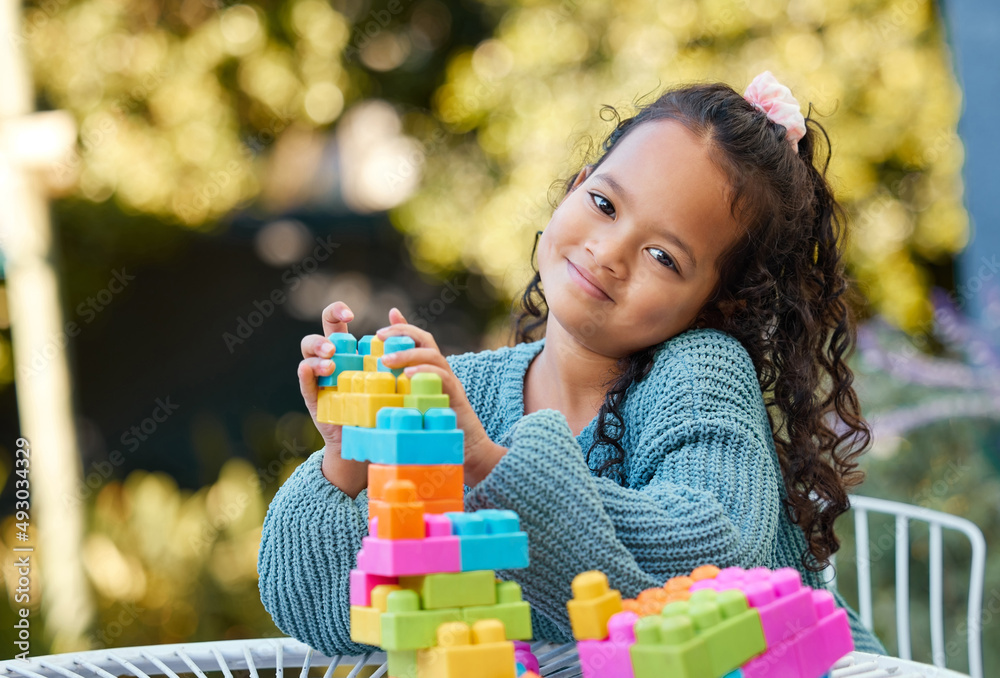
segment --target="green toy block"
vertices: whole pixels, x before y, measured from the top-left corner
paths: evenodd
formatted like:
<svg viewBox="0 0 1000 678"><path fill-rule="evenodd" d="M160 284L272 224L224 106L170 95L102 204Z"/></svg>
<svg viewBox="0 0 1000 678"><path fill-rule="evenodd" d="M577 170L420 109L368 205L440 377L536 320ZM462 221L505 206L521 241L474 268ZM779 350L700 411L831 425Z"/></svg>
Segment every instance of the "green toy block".
<svg viewBox="0 0 1000 678"><path fill-rule="evenodd" d="M387 655L388 671L387 675L393 678L417 678L417 670L416 651L412 650L406 651L387 651Z"/></svg>
<svg viewBox="0 0 1000 678"><path fill-rule="evenodd" d="M512 581L496 582L496 591L497 605L466 607L460 610L464 620L471 625L481 619L498 619L504 624L506 640L530 640L533 635L530 610L530 605L522 599L522 592L519 584Z"/></svg>
<svg viewBox="0 0 1000 678"><path fill-rule="evenodd" d="M755 609L749 608L745 595L738 588L719 593L710 589L703 589L692 594L689 600L675 602L666 606L659 617L643 617L635 626L636 643L630 650L636 678L652 678L667 675L678 678L716 678L728 674L767 649L759 614Z"/></svg>
<svg viewBox="0 0 1000 678"><path fill-rule="evenodd" d="M419 603L419 594L406 588L389 594L387 601L387 611L381 614L381 647L388 651L415 650L436 646L437 629L442 623L462 620L458 609L420 610Z"/></svg>
<svg viewBox="0 0 1000 678"><path fill-rule="evenodd" d="M401 577L399 585L403 588L415 591L420 595L420 608L427 610L493 605L498 601L494 570L479 570L459 573L448 573Z"/></svg>
<svg viewBox="0 0 1000 678"><path fill-rule="evenodd" d="M429 408L449 407L449 396L442 393L442 384L440 376L434 373L420 372L413 375L410 380L410 394L404 395L403 406L415 408L424 414Z"/></svg>
<svg viewBox="0 0 1000 678"><path fill-rule="evenodd" d="M685 614L665 617L652 616L640 618L635 626L636 643L629 647L635 678L662 678L666 676L673 678L718 678L712 671L712 662L705 644L696 637L694 624Z"/></svg>
<svg viewBox="0 0 1000 678"><path fill-rule="evenodd" d="M736 588L718 593L710 589L704 589L694 593L688 601L679 601L666 606L662 612L663 618L678 615L689 617L693 623L698 639L704 643L712 662L713 675L721 676L739 667L767 649L758 611L749 607L744 593Z"/></svg>

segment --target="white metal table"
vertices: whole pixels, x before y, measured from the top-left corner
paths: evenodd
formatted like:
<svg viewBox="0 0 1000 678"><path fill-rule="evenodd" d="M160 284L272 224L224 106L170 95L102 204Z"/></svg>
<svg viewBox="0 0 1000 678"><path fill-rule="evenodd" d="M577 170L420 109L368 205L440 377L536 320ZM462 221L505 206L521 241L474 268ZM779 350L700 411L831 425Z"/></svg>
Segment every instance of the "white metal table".
<svg viewBox="0 0 1000 678"><path fill-rule="evenodd" d="M270 638L118 648L33 657L27 660L13 659L0 662L0 676L15 678L117 678L121 676L179 678L178 673L194 674L198 678L234 678L233 671L248 671L250 678L260 678L259 671L282 678L285 671L299 678L307 678L311 670L325 669L322 678L333 678L335 672L346 671L347 678L355 678L367 667L377 667L370 678L386 676L385 654L378 652L362 656L343 656L329 657L290 637ZM963 674L910 661L855 652L842 659L832 670L832 678L963 678ZM532 649L538 658L542 677L573 678L581 676L574 644L554 645L541 641L532 644Z"/></svg>

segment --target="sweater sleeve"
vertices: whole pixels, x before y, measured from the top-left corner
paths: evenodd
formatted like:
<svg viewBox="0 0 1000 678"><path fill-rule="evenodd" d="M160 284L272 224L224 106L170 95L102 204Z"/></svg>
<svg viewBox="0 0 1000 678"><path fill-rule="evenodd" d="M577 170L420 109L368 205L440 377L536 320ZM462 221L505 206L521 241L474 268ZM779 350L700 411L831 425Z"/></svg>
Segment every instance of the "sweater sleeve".
<svg viewBox="0 0 1000 678"><path fill-rule="evenodd" d="M363 491L353 500L325 478L321 470L324 453L322 449L310 455L291 475L279 489L269 507L264 520L257 566L261 601L281 631L328 655L366 653L373 648L350 641L350 609L349 576L367 529L368 512L367 489Z"/></svg>
<svg viewBox="0 0 1000 678"><path fill-rule="evenodd" d="M612 480L592 475L564 416L556 410L541 410L524 416L514 427L508 451L488 476L466 496L466 509L501 508L516 510L529 537L529 568L505 572L504 576L517 580L540 617L536 636L563 643L572 640L565 604L571 597L571 580L580 572L596 569L607 573L610 584L628 598L703 564L750 567L766 562L778 530L779 481L761 482L774 472L766 448L753 429L737 419L699 419L696 426L687 421L648 440L643 454L658 458L647 484L637 489L624 488Z"/></svg>

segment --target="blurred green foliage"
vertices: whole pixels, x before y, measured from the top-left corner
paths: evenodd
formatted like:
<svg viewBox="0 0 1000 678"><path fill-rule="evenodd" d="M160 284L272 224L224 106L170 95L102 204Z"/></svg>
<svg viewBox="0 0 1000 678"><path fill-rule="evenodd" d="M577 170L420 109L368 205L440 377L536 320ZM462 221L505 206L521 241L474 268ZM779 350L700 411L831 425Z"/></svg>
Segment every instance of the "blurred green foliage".
<svg viewBox="0 0 1000 678"><path fill-rule="evenodd" d="M435 86L426 109L412 109L403 122L421 146L424 182L415 196L393 212L395 224L410 235L415 264L431 272L471 269L489 276L501 295L514 296L521 279L508 271L525 269L533 233L547 221L549 184L579 167L585 149L567 147L610 130L597 116L600 104L624 105L664 84L701 79L722 80L741 90L757 72L771 68L807 109L810 103L826 118L835 148L831 168L838 192L855 217L857 228L848 257L874 308L906 328L928 320L929 265L947 260L968 241L968 218L961 202L962 144L955 133L962 100L932 0L733 0L646 2L539 0L527 3L492 0L481 5L497 22L493 35L470 46L456 44L439 74L422 71L422 81ZM50 105L71 111L80 124L80 148L60 167L68 193L101 202L113 196L125 211L155 214L191 227L211 227L221 215L258 197L264 187L258 152L286 131L334 126L344 110L368 95L399 102L411 93L397 80L386 80L386 91L377 92L376 75L420 70L442 42L440 33L461 30L453 21L460 5L396 0L383 6L302 0L262 4L223 4L217 0L162 2L154 0L75 0L27 6L24 35L39 89Z"/></svg>
<svg viewBox="0 0 1000 678"><path fill-rule="evenodd" d="M955 133L962 100L932 0L670 0L666 2L559 0L456 2L405 0L377 5L317 0L230 4L221 0L70 0L25 3L23 42L31 60L41 106L68 109L80 124L79 145L56 169L63 197L97 204L113 200L121 212L211 231L233 209L253 203L268 189L266 165L273 141L292 131L333 129L348 108L366 99L383 98L403 110L404 131L419 144L422 182L412 198L390 212L395 225L408 235L413 261L425 272L440 274L469 269L489 277L499 297L511 298L525 281L532 236L548 220L551 183L589 160L587 140L603 138L611 126L598 118L600 104L613 103L626 113L634 99L679 81L725 80L740 92L755 74L769 68L793 91L806 113L810 102L832 136L834 185L854 218L848 261L875 311L910 332L926 326L934 312L927 295L936 273L967 242L969 221L961 202L962 144ZM277 633L258 598L255 566L261 523L271 497L299 460L279 461L273 448L257 455L259 467L234 457L225 463L217 481L195 492L181 491L168 476L138 471L95 490L85 501L87 533L82 559L99 603L94 647L262 636ZM889 453L869 455L863 494L920 503L970 518L996 539L998 480L983 450L996 450L996 425L942 422L920 429ZM884 411L912 402L913 391L856 362L865 410ZM963 548L948 541L947 601L952 630L963 612ZM876 628L891 646L884 621L892 618L891 558L876 562ZM985 627L988 668L1000 666L995 622ZM0 384L11 378L9 340L0 333ZM960 478L938 492L936 483L954 462L962 464ZM0 527L5 559L13 542L10 517ZM989 564L987 597L997 589L1000 560ZM840 585L850 590L850 568L844 567ZM914 570L914 611L921 604ZM40 631L32 654L45 652ZM851 560L848 538L841 562Z"/></svg>

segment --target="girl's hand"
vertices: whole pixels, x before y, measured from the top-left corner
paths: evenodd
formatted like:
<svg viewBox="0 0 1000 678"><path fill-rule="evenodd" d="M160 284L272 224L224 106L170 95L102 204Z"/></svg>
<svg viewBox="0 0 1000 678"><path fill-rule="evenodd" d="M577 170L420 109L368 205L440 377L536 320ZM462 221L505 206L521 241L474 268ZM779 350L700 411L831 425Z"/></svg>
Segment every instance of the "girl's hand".
<svg viewBox="0 0 1000 678"><path fill-rule="evenodd" d="M393 308L389 315L392 325L379 330L375 335L383 341L392 336L408 336L415 341L415 348L384 355L381 360L388 368L405 368L404 372L409 378L419 372L430 372L440 375L442 382L442 392L449 396L449 405L456 413L457 427L464 432L465 484L474 486L481 482L505 453L506 449L491 441L469 401L460 380L455 376L430 333L413 325L408 324L398 309Z"/></svg>
<svg viewBox="0 0 1000 678"><path fill-rule="evenodd" d="M304 337L301 342L301 350L303 358L298 367L298 376L300 388L304 401L317 429L326 443L327 449L334 447L339 450L342 426L338 425L322 423L317 420L318 402L318 392L317 377L331 375L335 369L334 346L327 337L336 332L348 332L348 322L354 319L353 313L343 301L336 301L325 308L322 314L323 335L312 334Z"/></svg>
<svg viewBox="0 0 1000 678"><path fill-rule="evenodd" d="M308 335L302 339L301 348L303 358L298 367L298 377L301 391L307 408L317 429L324 439L325 449L322 467L323 476L333 484L353 498L367 486L367 463L342 459L341 454L341 425L322 423L317 420L318 408L318 392L317 377L332 374L335 368L334 346L327 337L336 332L349 332L347 324L355 316L344 302L337 301L325 308L322 315L323 335ZM401 316L394 322L403 322Z"/></svg>

